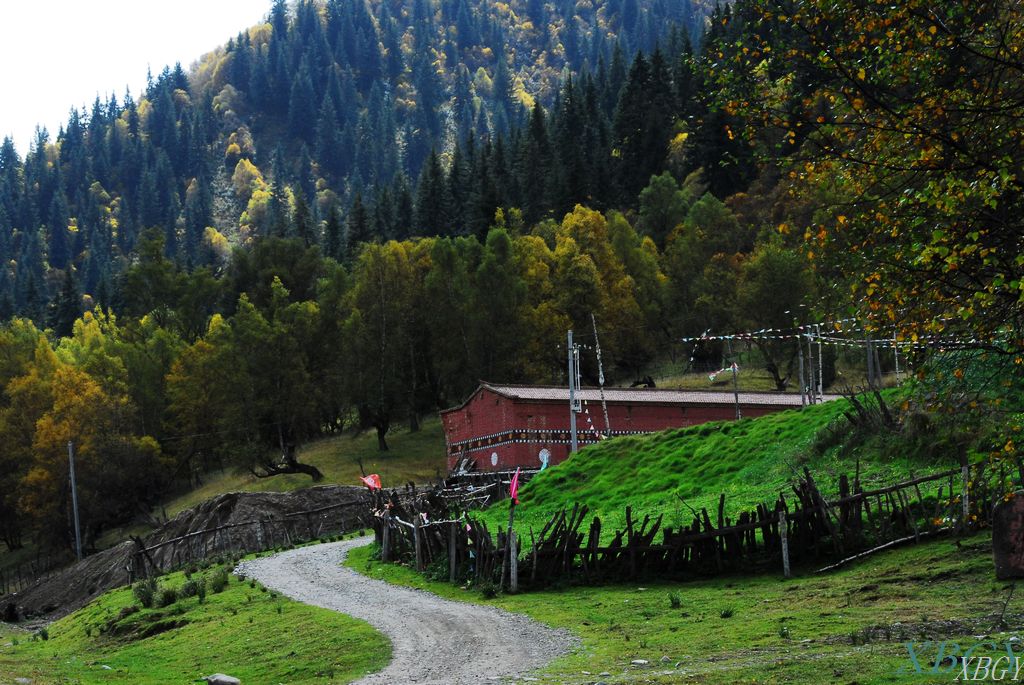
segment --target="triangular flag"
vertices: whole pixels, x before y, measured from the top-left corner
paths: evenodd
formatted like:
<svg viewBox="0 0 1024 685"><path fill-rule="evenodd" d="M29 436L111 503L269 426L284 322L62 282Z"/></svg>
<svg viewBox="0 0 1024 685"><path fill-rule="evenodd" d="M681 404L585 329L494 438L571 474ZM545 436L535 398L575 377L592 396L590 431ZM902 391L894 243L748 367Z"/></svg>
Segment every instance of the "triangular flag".
<svg viewBox="0 0 1024 685"><path fill-rule="evenodd" d="M518 504L518 498L519 476L520 470L518 466L516 471L510 482L510 489L509 491L511 500L514 505Z"/></svg>
<svg viewBox="0 0 1024 685"><path fill-rule="evenodd" d="M371 474L368 476L360 477L360 479L371 491L382 489L380 478L378 474Z"/></svg>

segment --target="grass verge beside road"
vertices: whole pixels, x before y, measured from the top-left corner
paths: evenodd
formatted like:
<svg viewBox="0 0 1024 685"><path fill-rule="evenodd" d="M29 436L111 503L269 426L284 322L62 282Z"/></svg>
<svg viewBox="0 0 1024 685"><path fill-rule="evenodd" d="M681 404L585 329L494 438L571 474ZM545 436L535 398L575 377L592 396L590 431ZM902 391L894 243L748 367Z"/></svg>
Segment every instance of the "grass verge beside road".
<svg viewBox="0 0 1024 685"><path fill-rule="evenodd" d="M407 567L373 561L371 546L352 551L346 563L354 570L392 583L425 589L451 599L490 604L525 614L550 626L566 628L581 636L582 649L553 663L544 673L561 683L741 683L950 683L957 673L931 673L941 640L952 640L966 650L981 634L1001 644L1019 635L994 626L1007 599L1010 585L994 580L990 535L981 533L957 543L948 538L878 554L858 564L827 575L815 575L812 568L799 569L796 578L786 581L775 575L734 576L685 582L578 587L486 599L477 590L431 581ZM1024 610L1024 597L1013 596L1005 609L1009 625L1018 627ZM921 673L910 658L906 643L914 643Z"/></svg>
<svg viewBox="0 0 1024 685"><path fill-rule="evenodd" d="M82 609L46 627L46 637L0 625L0 683L19 678L30 678L34 685L65 683L137 683L164 685L192 683L204 676L219 672L239 677L243 683L346 683L384 667L390 658L390 643L365 622L324 609L293 602L254 583L230 576L225 589L217 594L208 590L204 603L196 596L180 598L164 607L130 610L139 603L129 588L111 591ZM161 577L159 586L180 589L186 580L182 572ZM193 574L211 580L218 569Z"/></svg>

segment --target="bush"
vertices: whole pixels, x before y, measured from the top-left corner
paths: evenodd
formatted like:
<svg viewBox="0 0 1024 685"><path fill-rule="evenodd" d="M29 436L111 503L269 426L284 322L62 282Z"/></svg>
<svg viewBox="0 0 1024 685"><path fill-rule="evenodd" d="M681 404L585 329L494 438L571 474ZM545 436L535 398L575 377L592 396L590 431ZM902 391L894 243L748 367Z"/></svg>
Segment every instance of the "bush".
<svg viewBox="0 0 1024 685"><path fill-rule="evenodd" d="M216 570L209 580L208 583L209 592L215 594L222 592L228 586L229 576L227 570L223 568Z"/></svg>
<svg viewBox="0 0 1024 685"><path fill-rule="evenodd" d="M680 609L682 605L682 599L680 594L675 591L671 591L668 595L669 602L672 609Z"/></svg>
<svg viewBox="0 0 1024 685"><path fill-rule="evenodd" d="M166 607L171 605L178 601L178 591L176 588L168 587L164 587L159 591L158 606L161 607Z"/></svg>
<svg viewBox="0 0 1024 685"><path fill-rule="evenodd" d="M199 577L193 577L183 584L179 592L180 598L188 598L202 594L205 598L205 578Z"/></svg>
<svg viewBox="0 0 1024 685"><path fill-rule="evenodd" d="M720 615L721 618L726 619L731 618L734 614L734 608L728 607L721 610Z"/></svg>
<svg viewBox="0 0 1024 685"><path fill-rule="evenodd" d="M426 568L424 574L427 579L433 581L447 581L449 578L449 560L447 555L436 557Z"/></svg>
<svg viewBox="0 0 1024 685"><path fill-rule="evenodd" d="M478 584L478 588L481 594L484 599L493 599L497 597L499 588L493 581L487 580L483 580Z"/></svg>
<svg viewBox="0 0 1024 685"><path fill-rule="evenodd" d="M133 586L133 594L143 608L152 608L158 589L156 578L147 578L147 579L139 581Z"/></svg>

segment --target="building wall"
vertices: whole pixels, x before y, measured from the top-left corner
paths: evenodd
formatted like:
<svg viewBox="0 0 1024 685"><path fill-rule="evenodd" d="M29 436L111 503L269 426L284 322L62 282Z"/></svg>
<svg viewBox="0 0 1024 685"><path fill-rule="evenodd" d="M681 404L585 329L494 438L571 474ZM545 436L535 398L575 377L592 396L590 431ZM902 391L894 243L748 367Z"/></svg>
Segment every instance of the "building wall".
<svg viewBox="0 0 1024 685"><path fill-rule="evenodd" d="M448 468L453 471L464 456L473 459L478 470L506 470L518 467L539 468L545 461L552 466L568 458L571 440L568 405L563 402L517 401L482 388L465 406L442 414L448 452ZM654 432L670 428L690 426L717 420L732 420L735 416L734 404L697 405L608 403L608 410L613 436ZM600 402L590 402L577 417L577 434L580 447L599 440L594 430L603 431L605 426L602 408ZM756 417L786 408L767 405L763 406L745 406L740 409L744 417Z"/></svg>

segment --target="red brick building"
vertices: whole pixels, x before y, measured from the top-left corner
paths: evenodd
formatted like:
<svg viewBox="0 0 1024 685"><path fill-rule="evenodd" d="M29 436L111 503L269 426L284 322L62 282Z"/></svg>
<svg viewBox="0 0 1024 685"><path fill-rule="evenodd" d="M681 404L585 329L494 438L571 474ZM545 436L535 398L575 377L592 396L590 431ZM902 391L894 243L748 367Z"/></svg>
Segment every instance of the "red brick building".
<svg viewBox="0 0 1024 685"><path fill-rule="evenodd" d="M484 383L464 403L441 413L446 442L449 471L453 471L463 459L474 461L476 470L506 470L517 467L538 468L544 463L555 464L567 458L570 448L570 422L567 387L499 385ZM718 420L735 419L735 400L732 393L659 389L606 388L604 392L613 436L646 433ZM605 428L599 389L583 388L577 392L584 410L577 415L578 443L581 447L599 440L597 433ZM800 396L796 394L761 392L739 392L742 417L755 417L800 406Z"/></svg>

